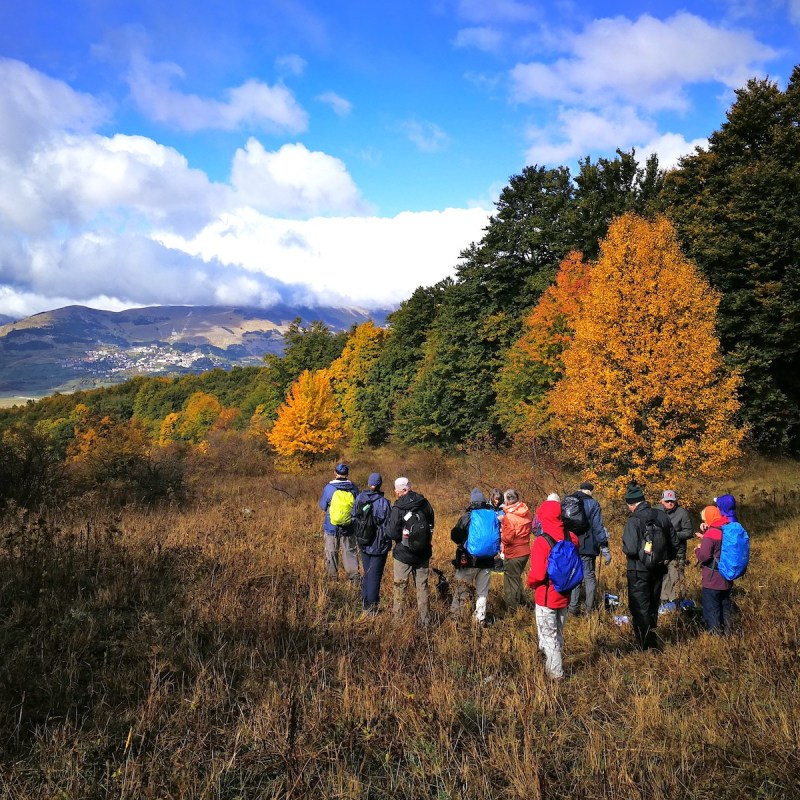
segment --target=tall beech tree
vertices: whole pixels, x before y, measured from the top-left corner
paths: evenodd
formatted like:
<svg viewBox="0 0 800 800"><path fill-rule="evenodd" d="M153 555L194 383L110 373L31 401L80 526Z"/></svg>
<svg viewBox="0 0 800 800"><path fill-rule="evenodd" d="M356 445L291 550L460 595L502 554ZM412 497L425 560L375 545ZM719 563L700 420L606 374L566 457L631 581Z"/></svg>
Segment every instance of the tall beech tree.
<svg viewBox="0 0 800 800"><path fill-rule="evenodd" d="M785 93L769 80L752 80L735 94L737 98L720 129L711 135L707 149L700 149L680 162L680 167L667 176L664 189L669 213L687 250L714 287L723 293L717 327L728 361L740 370L744 383L742 417L752 428L753 440L761 450L792 453L800 452L800 67L795 67Z"/></svg>
<svg viewBox="0 0 800 800"><path fill-rule="evenodd" d="M342 424L331 387L328 370L304 370L292 385L285 402L279 407L276 422L266 437L273 448L291 464L302 466L311 462L315 457L332 451L342 438Z"/></svg>
<svg viewBox="0 0 800 800"><path fill-rule="evenodd" d="M720 298L690 261L682 255L673 227L664 216L651 222L627 213L611 225L591 274L583 304L575 320L575 334L571 346L563 353L564 375L548 396L554 427L569 458L585 470L615 482L620 489L630 477L651 485L664 482L680 486L685 476L720 476L738 455L744 431L735 422L739 377L725 367L715 332L716 314Z"/></svg>
<svg viewBox="0 0 800 800"><path fill-rule="evenodd" d="M562 261L554 283L545 291L538 303L526 318L522 335L508 350L496 383L497 400L495 414L507 433L528 438L542 435L547 427L548 417L546 398L548 392L559 379L563 371L562 353L571 342L574 332L574 320L580 308L589 280L589 265L578 252L572 252Z"/></svg>

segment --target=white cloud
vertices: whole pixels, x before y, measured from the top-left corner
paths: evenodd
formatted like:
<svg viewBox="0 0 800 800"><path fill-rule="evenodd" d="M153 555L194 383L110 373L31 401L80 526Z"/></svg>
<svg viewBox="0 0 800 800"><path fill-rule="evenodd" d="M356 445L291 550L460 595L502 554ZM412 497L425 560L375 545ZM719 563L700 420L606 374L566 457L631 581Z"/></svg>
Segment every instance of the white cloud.
<svg viewBox="0 0 800 800"><path fill-rule="evenodd" d="M343 161L319 151L310 151L302 144L287 144L275 152L268 152L256 139L250 138L244 149L236 150L231 176L231 182L236 191L238 204L250 206L265 213L292 216L305 216L334 213L363 213L367 208Z"/></svg>
<svg viewBox="0 0 800 800"><path fill-rule="evenodd" d="M528 139L532 142L526 154L526 163L549 164L562 164L591 152L613 151L618 147L624 147L631 143L653 139L658 135L654 123L639 116L636 110L629 106L606 110L602 113L572 108L561 109L552 125L546 128L531 127L527 132Z"/></svg>
<svg viewBox="0 0 800 800"><path fill-rule="evenodd" d="M448 145L450 140L447 134L437 124L430 122L422 122L414 120L409 120L400 124L400 128L409 140L416 145L418 149L424 152L434 152L442 149Z"/></svg>
<svg viewBox="0 0 800 800"><path fill-rule="evenodd" d="M456 47L473 47L479 50L494 54L500 51L504 40L503 33L495 28L482 26L483 27L476 27L466 28L459 30L454 43Z"/></svg>
<svg viewBox="0 0 800 800"><path fill-rule="evenodd" d="M317 99L329 106L338 116L343 117L349 115L353 107L351 102L332 91L328 91L318 96Z"/></svg>
<svg viewBox="0 0 800 800"><path fill-rule="evenodd" d="M391 218L362 217L336 218L316 218L303 221L281 220L260 215L250 209L223 216L191 240L163 233L159 238L167 247L184 250L205 260L215 259L279 279L289 276L308 286L309 300L319 304L348 302L370 307L394 304L408 297L418 285L430 285L453 274L461 250L481 237L489 215L487 210L477 208L413 213L405 212Z"/></svg>
<svg viewBox="0 0 800 800"><path fill-rule="evenodd" d="M155 65L138 53L132 57L128 80L132 95L141 110L153 119L186 131L195 131L207 129L236 130L244 127L273 132L299 133L307 129L308 118L290 90L281 84L271 85L255 80L248 80L240 86L226 90L227 100L221 101L183 93L172 88L173 79L184 77L179 65L163 62Z"/></svg>
<svg viewBox="0 0 800 800"><path fill-rule="evenodd" d="M800 0L787 0L788 9L791 22L796 25L800 25Z"/></svg>
<svg viewBox="0 0 800 800"><path fill-rule="evenodd" d="M108 112L101 103L92 97L75 91L64 83L44 75L21 62L0 57L0 157L7 159L18 159L36 149L53 136L55 132L88 132L107 118Z"/></svg>
<svg viewBox="0 0 800 800"><path fill-rule="evenodd" d="M642 145L636 147L637 156L642 161L646 160L651 154L657 153L660 168L668 169L677 166L679 159L683 156L694 153L697 147L707 147L708 141L705 137L688 141L680 134L666 133Z"/></svg>
<svg viewBox="0 0 800 800"><path fill-rule="evenodd" d="M550 64L535 62L517 65L511 72L513 95L517 101L551 100L597 108L616 101L631 103L648 110L683 110L689 104L684 90L690 83L715 82L731 88L740 86L764 63L777 55L774 50L756 40L749 32L733 30L711 24L697 16L683 12L663 21L645 14L635 21L620 17L593 21L582 33L564 37L570 54Z"/></svg>

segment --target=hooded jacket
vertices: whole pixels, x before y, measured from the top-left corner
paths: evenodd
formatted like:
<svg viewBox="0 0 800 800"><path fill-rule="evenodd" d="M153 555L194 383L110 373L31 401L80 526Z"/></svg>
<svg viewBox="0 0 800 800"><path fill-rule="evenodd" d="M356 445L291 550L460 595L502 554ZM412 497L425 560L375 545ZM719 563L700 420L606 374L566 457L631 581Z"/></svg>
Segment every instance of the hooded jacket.
<svg viewBox="0 0 800 800"><path fill-rule="evenodd" d="M695 552L698 564L702 566L701 575L701 583L703 588L717 590L728 590L733 586L733 582L726 579L720 574L716 565L721 555L722 541L722 526L730 521L727 517L722 515L717 506L709 506L704 509L704 518L708 527L704 533L700 544Z"/></svg>
<svg viewBox="0 0 800 800"><path fill-rule="evenodd" d="M581 499L590 526L588 531L578 534L579 544L579 555L584 556L598 556L603 548L608 547L608 534L604 526L601 509L598 501L594 499L592 495L579 489L572 494Z"/></svg>
<svg viewBox="0 0 800 800"><path fill-rule="evenodd" d="M456 569L465 568L477 568L481 569L492 568L495 562L495 557L473 557L466 549L465 544L468 538L472 512L479 509L495 510L490 504L484 501L474 500L467 508L464 514L460 517L455 526L451 529L451 540L457 545L455 557L452 563Z"/></svg>
<svg viewBox="0 0 800 800"><path fill-rule="evenodd" d="M535 537L531 553L531 563L527 583L528 587L534 589L534 597L536 605L552 609L566 608L569 603L571 592L562 593L555 590L547 577L547 567L551 546L544 535ZM544 532L557 542L564 539L565 533L561 517L561 504L556 501L545 501L536 509L536 515ZM576 535L570 531L569 536L577 548L580 542Z"/></svg>
<svg viewBox="0 0 800 800"><path fill-rule="evenodd" d="M432 554L432 545L419 553L410 551L402 542L402 536L404 517L407 512L418 510L426 517L432 533L434 525L434 512L428 500L421 494L411 490L399 497L392 508L386 530L387 536L395 542L393 558L398 561L413 567L422 567L430 558Z"/></svg>
<svg viewBox="0 0 800 800"><path fill-rule="evenodd" d="M505 513L500 521L501 527L501 539L504 555L506 559L529 557L531 550L530 542L533 518L531 511L524 502L520 501L502 506Z"/></svg>
<svg viewBox="0 0 800 800"><path fill-rule="evenodd" d="M390 503L384 496L383 492L371 488L367 488L359 493L356 498L353 510L353 516L360 508L369 503L372 507L372 514L377 526L375 538L369 546L359 548L366 554L373 556L381 556L387 554L391 548L391 541L387 535L386 530L391 511Z"/></svg>
<svg viewBox="0 0 800 800"><path fill-rule="evenodd" d="M323 530L326 535L336 535L337 533L349 533L347 528L339 528L331 523L330 516L330 505L334 492L338 489L351 492L354 498L358 495L358 488L347 478L335 479L326 484L319 502L319 506L325 513L323 525Z"/></svg>

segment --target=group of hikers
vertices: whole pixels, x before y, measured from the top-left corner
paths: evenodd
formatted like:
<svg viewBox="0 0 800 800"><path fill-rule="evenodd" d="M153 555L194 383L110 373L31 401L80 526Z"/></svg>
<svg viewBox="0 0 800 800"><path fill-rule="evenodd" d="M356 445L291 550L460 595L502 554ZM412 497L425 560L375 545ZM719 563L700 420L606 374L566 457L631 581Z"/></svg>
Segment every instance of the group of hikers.
<svg viewBox="0 0 800 800"><path fill-rule="evenodd" d="M610 565L612 558L601 508L590 482L582 482L577 491L562 498L553 492L533 512L514 489L492 489L488 500L479 488L472 489L468 506L449 533L455 546L453 591L443 573L436 569L440 588L451 594L450 617L458 621L475 594L473 618L478 625L489 625L487 607L492 571L502 562L504 603L509 614L528 604L524 588L533 589L539 648L544 655L546 672L553 679L562 679L563 629L568 615L578 616L582 590L587 614L597 609L597 558ZM737 519L735 497L724 494L702 510L700 530L695 533L689 513L679 502L675 490L665 489L656 508L647 503L641 485L630 483L624 497L630 515L623 530L622 550L627 560L628 601L633 629L641 648L656 647L655 631L660 607L682 600L688 541L699 538L694 557L702 570L702 612L709 631L720 636L731 633L731 592L734 580L744 574L749 558L749 537ZM363 492L350 480L347 464L336 464L334 478L325 485L319 504L324 513L325 566L327 575L337 577L340 562L349 579L361 587L364 618L378 614L380 586L389 553L393 553L393 611L402 617L409 580L414 582L419 626L428 627L431 621L428 584L435 517L431 503L403 476L394 480L394 505L383 496L381 473L371 473ZM359 573L359 551L364 575Z"/></svg>

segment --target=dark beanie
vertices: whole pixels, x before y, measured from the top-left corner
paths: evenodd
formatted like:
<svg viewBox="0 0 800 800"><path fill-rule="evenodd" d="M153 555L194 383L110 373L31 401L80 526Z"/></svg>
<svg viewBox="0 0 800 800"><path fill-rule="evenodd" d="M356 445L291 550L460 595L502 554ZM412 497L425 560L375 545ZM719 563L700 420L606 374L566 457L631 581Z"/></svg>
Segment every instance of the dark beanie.
<svg viewBox="0 0 800 800"><path fill-rule="evenodd" d="M636 504L645 500L642 488L636 484L631 484L627 490L624 499L627 504Z"/></svg>
<svg viewBox="0 0 800 800"><path fill-rule="evenodd" d="M586 490L592 493L594 489L594 485L590 482L586 481L586 482L581 483L579 487L580 490Z"/></svg>
<svg viewBox="0 0 800 800"><path fill-rule="evenodd" d="M481 490L475 487L471 492L470 497L470 504L482 503L486 503L485 497Z"/></svg>
<svg viewBox="0 0 800 800"><path fill-rule="evenodd" d="M368 478L368 485L377 489L382 485L382 477L380 473L371 473Z"/></svg>

